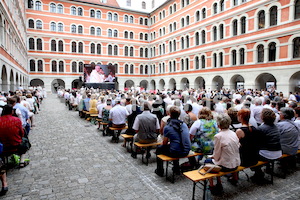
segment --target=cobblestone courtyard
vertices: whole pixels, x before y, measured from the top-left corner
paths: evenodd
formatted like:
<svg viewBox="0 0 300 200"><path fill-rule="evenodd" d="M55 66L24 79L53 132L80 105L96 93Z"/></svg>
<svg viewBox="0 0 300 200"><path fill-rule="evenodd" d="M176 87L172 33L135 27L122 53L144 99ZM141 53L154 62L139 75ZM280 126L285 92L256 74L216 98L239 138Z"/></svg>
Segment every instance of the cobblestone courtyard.
<svg viewBox="0 0 300 200"><path fill-rule="evenodd" d="M36 127L31 131L30 136L32 147L26 156L30 158L30 163L27 167L20 169L13 169L8 172L8 176L9 190L6 196L1 198L6 200L29 199L57 199L61 200L68 199L122 199L126 200L133 199L159 199L163 200L170 199L192 199L192 182L181 176L177 178L175 184L166 181L165 178L158 177L154 172L156 166L155 157L153 153L148 166L142 164L140 154L136 160L132 158L121 145L122 138L118 144L111 142L111 137L103 137L101 132L97 130L97 126L91 124L78 116L78 112L72 111L68 111L67 107L54 95L48 95L41 106L41 113L35 116L35 121ZM274 185L267 185L259 186L247 181L244 174L240 172L240 180L237 186L231 186L223 177L224 195L220 197L216 197L213 199L281 199L300 199L300 173L298 164L298 171L289 175L286 179L274 178ZM196 187L196 199L202 199L202 191ZM246 172L251 176L253 172L248 170Z"/></svg>

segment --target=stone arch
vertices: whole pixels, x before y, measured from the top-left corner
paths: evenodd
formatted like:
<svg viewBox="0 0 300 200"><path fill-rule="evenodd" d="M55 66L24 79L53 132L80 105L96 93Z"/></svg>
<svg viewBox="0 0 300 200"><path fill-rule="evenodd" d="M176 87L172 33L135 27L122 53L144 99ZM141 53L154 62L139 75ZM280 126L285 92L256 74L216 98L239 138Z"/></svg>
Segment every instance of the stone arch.
<svg viewBox="0 0 300 200"><path fill-rule="evenodd" d="M189 80L186 78L182 78L180 82L180 89L183 90L189 89Z"/></svg>
<svg viewBox="0 0 300 200"><path fill-rule="evenodd" d="M255 88L260 90L262 89L266 89L274 86L275 90L277 85L277 81L276 79L272 74L268 73L261 73L263 74L258 75L256 79L255 80Z"/></svg>
<svg viewBox="0 0 300 200"><path fill-rule="evenodd" d="M150 88L151 90L155 90L156 88L156 82L153 80L151 80L150 83Z"/></svg>
<svg viewBox="0 0 300 200"><path fill-rule="evenodd" d="M289 91L294 92L300 92L300 71L299 71L295 73L290 77L289 82Z"/></svg>
<svg viewBox="0 0 300 200"><path fill-rule="evenodd" d="M194 85L195 89L205 89L205 79L202 77L200 76L196 78L195 81Z"/></svg>
<svg viewBox="0 0 300 200"><path fill-rule="evenodd" d="M162 78L159 82L159 89L162 90L165 88L165 82Z"/></svg>
<svg viewBox="0 0 300 200"><path fill-rule="evenodd" d="M81 82L80 79L74 79L71 84L71 88L81 88L82 84L82 80Z"/></svg>
<svg viewBox="0 0 300 200"><path fill-rule="evenodd" d="M130 89L132 88L130 87L134 87L135 84L134 83L132 80L128 80L124 83L124 87Z"/></svg>
<svg viewBox="0 0 300 200"><path fill-rule="evenodd" d="M169 81L169 89L174 90L176 90L176 82L174 78L171 78Z"/></svg>
<svg viewBox="0 0 300 200"><path fill-rule="evenodd" d="M44 81L43 80L36 78L38 79L32 79L30 82L30 86L42 86L43 88L44 84Z"/></svg>
<svg viewBox="0 0 300 200"><path fill-rule="evenodd" d="M147 80L142 80L140 83L140 87L145 89L146 91L148 88L148 86L149 84Z"/></svg>
<svg viewBox="0 0 300 200"><path fill-rule="evenodd" d="M215 76L212 81L212 89L221 90L224 85L224 79L220 76Z"/></svg>
<svg viewBox="0 0 300 200"><path fill-rule="evenodd" d="M6 67L7 66L3 65L1 74L2 84L1 83L2 89L0 90L4 91L8 91L8 83L7 72Z"/></svg>
<svg viewBox="0 0 300 200"><path fill-rule="evenodd" d="M17 72L16 75L16 85L18 88L20 84L19 83L19 76Z"/></svg>
<svg viewBox="0 0 300 200"><path fill-rule="evenodd" d="M54 79L51 84L51 89L53 92L57 92L57 89L61 88L65 88L65 82L61 79Z"/></svg>
<svg viewBox="0 0 300 200"><path fill-rule="evenodd" d="M15 83L13 71L11 68L10 75L10 90L13 91L15 90Z"/></svg>
<svg viewBox="0 0 300 200"><path fill-rule="evenodd" d="M244 77L238 74L237 74L233 76L230 81L230 89L244 89L244 81L245 83Z"/></svg>

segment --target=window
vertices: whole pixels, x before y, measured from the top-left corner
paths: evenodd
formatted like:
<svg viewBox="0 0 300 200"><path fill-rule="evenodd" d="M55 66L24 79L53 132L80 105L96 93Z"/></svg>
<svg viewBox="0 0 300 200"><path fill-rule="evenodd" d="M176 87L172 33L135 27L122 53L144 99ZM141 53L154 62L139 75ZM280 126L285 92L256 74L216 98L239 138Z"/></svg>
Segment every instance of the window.
<svg viewBox="0 0 300 200"><path fill-rule="evenodd" d="M173 10L175 14L176 11L176 4L173 4Z"/></svg>
<svg viewBox="0 0 300 200"><path fill-rule="evenodd" d="M62 40L61 39L58 43L58 50L59 52L63 52L64 47L63 49L63 47L64 45Z"/></svg>
<svg viewBox="0 0 300 200"><path fill-rule="evenodd" d="M56 61L52 61L52 65L51 63L52 68L52 72L57 72L57 62Z"/></svg>
<svg viewBox="0 0 300 200"><path fill-rule="evenodd" d="M217 28L215 27L213 27L213 40L216 41L217 39Z"/></svg>
<svg viewBox="0 0 300 200"><path fill-rule="evenodd" d="M236 36L238 32L238 26L237 28L238 24L237 20L234 20L233 23L232 28L232 32L233 36Z"/></svg>
<svg viewBox="0 0 300 200"><path fill-rule="evenodd" d="M241 65L245 64L245 50L246 49L242 48L239 50L240 58L240 63Z"/></svg>
<svg viewBox="0 0 300 200"><path fill-rule="evenodd" d="M59 3L57 7L58 13L63 14L63 6L60 4Z"/></svg>
<svg viewBox="0 0 300 200"><path fill-rule="evenodd" d="M204 69L206 65L205 62L205 56L203 54L201 57L201 68Z"/></svg>
<svg viewBox="0 0 300 200"><path fill-rule="evenodd" d="M293 42L293 58L300 58L300 37L298 37L294 39Z"/></svg>
<svg viewBox="0 0 300 200"><path fill-rule="evenodd" d="M71 9L71 13L72 15L76 15L76 7L72 6Z"/></svg>
<svg viewBox="0 0 300 200"><path fill-rule="evenodd" d="M36 1L35 4L35 10L41 11L41 2L40 1Z"/></svg>
<svg viewBox="0 0 300 200"><path fill-rule="evenodd" d="M31 19L27 22L29 23L28 26L30 28L34 28L34 21L35 20Z"/></svg>
<svg viewBox="0 0 300 200"><path fill-rule="evenodd" d="M112 30L110 29L108 29L108 37L112 37Z"/></svg>
<svg viewBox="0 0 300 200"><path fill-rule="evenodd" d="M148 48L145 48L145 57L148 58Z"/></svg>
<svg viewBox="0 0 300 200"><path fill-rule="evenodd" d="M126 4L127 6L131 6L131 0L126 0Z"/></svg>
<svg viewBox="0 0 300 200"><path fill-rule="evenodd" d="M217 14L218 10L218 6L217 3L214 3L213 6L213 13L216 14Z"/></svg>
<svg viewBox="0 0 300 200"><path fill-rule="evenodd" d="M186 48L189 48L189 36L186 36Z"/></svg>
<svg viewBox="0 0 300 200"><path fill-rule="evenodd" d="M140 18L139 23L141 25L143 25L143 18Z"/></svg>
<svg viewBox="0 0 300 200"><path fill-rule="evenodd" d="M130 56L133 57L134 55L134 48L132 47L130 47Z"/></svg>
<svg viewBox="0 0 300 200"><path fill-rule="evenodd" d="M147 32L144 36L144 40L147 41L148 41L148 36Z"/></svg>
<svg viewBox="0 0 300 200"><path fill-rule="evenodd" d="M186 18L186 26L188 26L190 22L189 18L190 19L188 15Z"/></svg>
<svg viewBox="0 0 300 200"><path fill-rule="evenodd" d="M32 8L33 8L33 0L28 0L27 4L28 3L27 5L29 9Z"/></svg>
<svg viewBox="0 0 300 200"><path fill-rule="evenodd" d="M184 18L182 18L181 21L181 27L183 28L185 25Z"/></svg>
<svg viewBox="0 0 300 200"><path fill-rule="evenodd" d="M42 41L42 39L38 38L37 41L37 50L43 50Z"/></svg>
<svg viewBox="0 0 300 200"><path fill-rule="evenodd" d="M63 32L63 24L62 23L58 23L58 30L59 32Z"/></svg>
<svg viewBox="0 0 300 200"><path fill-rule="evenodd" d="M205 44L206 42L206 35L205 30L202 30L201 32L201 36L202 44Z"/></svg>
<svg viewBox="0 0 300 200"><path fill-rule="evenodd" d="M125 31L124 34L124 38L127 39L128 39L128 31Z"/></svg>
<svg viewBox="0 0 300 200"><path fill-rule="evenodd" d="M72 42L72 52L75 53L77 52L77 47L76 42Z"/></svg>
<svg viewBox="0 0 300 200"><path fill-rule="evenodd" d="M30 50L34 50L35 48L34 39L33 38L29 38L29 48Z"/></svg>
<svg viewBox="0 0 300 200"><path fill-rule="evenodd" d="M77 72L77 64L74 60L72 63L72 72Z"/></svg>
<svg viewBox="0 0 300 200"><path fill-rule="evenodd" d="M143 33L140 33L140 40L143 40Z"/></svg>
<svg viewBox="0 0 300 200"><path fill-rule="evenodd" d="M32 58L30 61L30 71L36 71L35 66L35 62Z"/></svg>
<svg viewBox="0 0 300 200"><path fill-rule="evenodd" d="M97 44L97 54L100 55L101 53L101 44Z"/></svg>
<svg viewBox="0 0 300 200"><path fill-rule="evenodd" d="M261 29L265 27L265 11L260 11L258 14L258 29Z"/></svg>
<svg viewBox="0 0 300 200"><path fill-rule="evenodd" d="M84 66L83 62L79 62L79 72L83 72L83 66Z"/></svg>
<svg viewBox="0 0 300 200"><path fill-rule="evenodd" d="M225 6L224 1L225 0L221 0L220 3L220 12L224 11Z"/></svg>
<svg viewBox="0 0 300 200"><path fill-rule="evenodd" d="M141 57L145 56L143 54L144 51L143 48L140 48L140 57Z"/></svg>
<svg viewBox="0 0 300 200"><path fill-rule="evenodd" d="M269 61L275 61L276 59L276 44L277 43L273 42L269 44Z"/></svg>
<svg viewBox="0 0 300 200"><path fill-rule="evenodd" d="M83 9L79 7L78 10L78 16L83 16Z"/></svg>
<svg viewBox="0 0 300 200"><path fill-rule="evenodd" d="M56 23L55 22L51 22L51 31L56 31Z"/></svg>
<svg viewBox="0 0 300 200"><path fill-rule="evenodd" d="M197 11L195 15L196 17L196 21L200 21L200 11Z"/></svg>
<svg viewBox="0 0 300 200"><path fill-rule="evenodd" d="M134 35L133 32L130 32L130 39L134 39Z"/></svg>
<svg viewBox="0 0 300 200"><path fill-rule="evenodd" d="M182 36L181 41L181 49L184 49L185 45L184 44L184 38Z"/></svg>
<svg viewBox="0 0 300 200"><path fill-rule="evenodd" d="M129 48L127 46L125 47L124 56L128 56L129 54Z"/></svg>
<svg viewBox="0 0 300 200"><path fill-rule="evenodd" d="M133 74L134 72L134 67L132 63L130 66L130 74Z"/></svg>
<svg viewBox="0 0 300 200"><path fill-rule="evenodd" d="M236 60L237 62L237 55L236 50L233 50L232 53L232 65L236 65L237 64Z"/></svg>
<svg viewBox="0 0 300 200"><path fill-rule="evenodd" d="M270 13L270 26L278 25L277 24L277 6L273 6L272 8L271 6Z"/></svg>
<svg viewBox="0 0 300 200"><path fill-rule="evenodd" d="M199 32L196 32L195 37L195 45L200 45L200 39Z"/></svg>
<svg viewBox="0 0 300 200"><path fill-rule="evenodd" d="M300 0L296 0L295 3L295 9L294 13L295 11L295 16L294 17L295 19L299 19L300 17Z"/></svg>
<svg viewBox="0 0 300 200"><path fill-rule="evenodd" d="M205 19L206 17L206 9L204 7L202 10L202 19Z"/></svg>
<svg viewBox="0 0 300 200"><path fill-rule="evenodd" d="M78 52L81 53L83 53L83 43L81 42L79 42L78 48Z"/></svg>
<svg viewBox="0 0 300 200"><path fill-rule="evenodd" d="M72 33L76 33L76 25L72 24L74 25L71 25L71 31Z"/></svg>
<svg viewBox="0 0 300 200"><path fill-rule="evenodd" d="M185 59L186 63L186 70L189 70L189 59L187 58Z"/></svg>
<svg viewBox="0 0 300 200"><path fill-rule="evenodd" d="M90 47L90 50L91 54L95 54L95 44L93 42Z"/></svg>
<svg viewBox="0 0 300 200"><path fill-rule="evenodd" d="M51 51L56 51L56 41L55 40L51 40Z"/></svg>
<svg viewBox="0 0 300 200"><path fill-rule="evenodd" d="M94 18L95 16L95 12L92 8L92 10L90 10L90 17Z"/></svg>
<svg viewBox="0 0 300 200"><path fill-rule="evenodd" d="M50 6L50 12L51 12L55 13L56 11L56 5L53 3L51 3Z"/></svg>
<svg viewBox="0 0 300 200"><path fill-rule="evenodd" d="M143 65L141 65L140 68L140 74L143 74L144 68L143 70Z"/></svg>
<svg viewBox="0 0 300 200"><path fill-rule="evenodd" d="M111 21L112 21L112 13L108 13L107 19Z"/></svg>
<svg viewBox="0 0 300 200"><path fill-rule="evenodd" d="M223 52L219 53L219 57L220 67L223 67L223 53L221 53Z"/></svg>
<svg viewBox="0 0 300 200"><path fill-rule="evenodd" d="M181 71L185 70L184 69L184 59L181 59Z"/></svg>
<svg viewBox="0 0 300 200"><path fill-rule="evenodd" d="M101 29L98 27L96 30L97 37L98 36L102 35L101 34Z"/></svg>
<svg viewBox="0 0 300 200"><path fill-rule="evenodd" d="M176 31L176 29L177 23L175 21L173 24L173 30Z"/></svg>
<svg viewBox="0 0 300 200"><path fill-rule="evenodd" d="M233 5L236 6L238 5L238 0L233 0Z"/></svg>
<svg viewBox="0 0 300 200"><path fill-rule="evenodd" d="M130 23L133 23L134 19L133 21L133 16L130 16Z"/></svg>
<svg viewBox="0 0 300 200"><path fill-rule="evenodd" d="M124 22L126 23L130 22L129 21L128 15L125 15L124 18Z"/></svg>
<svg viewBox="0 0 300 200"><path fill-rule="evenodd" d="M142 9L146 9L146 4L143 0L142 5Z"/></svg>
<svg viewBox="0 0 300 200"><path fill-rule="evenodd" d="M219 27L219 35L220 39L223 39L224 37L224 26L222 23Z"/></svg>
<svg viewBox="0 0 300 200"><path fill-rule="evenodd" d="M169 8L169 14L172 14L173 13L173 9L171 5Z"/></svg>
<svg viewBox="0 0 300 200"><path fill-rule="evenodd" d="M64 62L63 61L59 61L59 72L64 72Z"/></svg>
<svg viewBox="0 0 300 200"><path fill-rule="evenodd" d="M43 61L42 60L38 60L38 71L41 72L43 71Z"/></svg>
<svg viewBox="0 0 300 200"><path fill-rule="evenodd" d="M200 65L199 67L199 58L200 57L196 56L195 61L195 69L199 69Z"/></svg>
<svg viewBox="0 0 300 200"><path fill-rule="evenodd" d="M36 29L42 29L42 21L41 20L37 20L36 23Z"/></svg>
<svg viewBox="0 0 300 200"><path fill-rule="evenodd" d="M257 62L264 62L264 46L262 45L258 45L257 50Z"/></svg>
<svg viewBox="0 0 300 200"><path fill-rule="evenodd" d="M114 37L118 37L118 31L116 30L114 30Z"/></svg>
<svg viewBox="0 0 300 200"><path fill-rule="evenodd" d="M90 28L90 33L91 35L95 35L95 28L93 27Z"/></svg>
<svg viewBox="0 0 300 200"><path fill-rule="evenodd" d="M213 62L215 69L217 66L217 54L215 52L213 55Z"/></svg>
<svg viewBox="0 0 300 200"><path fill-rule="evenodd" d="M78 27L78 33L81 34L83 33L83 28L80 24ZM75 27L75 34L76 32L76 25Z"/></svg>
<svg viewBox="0 0 300 200"><path fill-rule="evenodd" d="M118 14L114 13L114 21L118 21Z"/></svg>
<svg viewBox="0 0 300 200"><path fill-rule="evenodd" d="M96 17L97 19L101 19L101 13L98 9L98 11L96 11Z"/></svg>
<svg viewBox="0 0 300 200"><path fill-rule="evenodd" d="M128 74L128 64L126 64L125 67L125 74Z"/></svg>
<svg viewBox="0 0 300 200"><path fill-rule="evenodd" d="M241 20L241 34L245 34L246 32L246 17L242 17Z"/></svg>
<svg viewBox="0 0 300 200"><path fill-rule="evenodd" d="M148 25L148 19L145 18L144 21L144 25Z"/></svg>

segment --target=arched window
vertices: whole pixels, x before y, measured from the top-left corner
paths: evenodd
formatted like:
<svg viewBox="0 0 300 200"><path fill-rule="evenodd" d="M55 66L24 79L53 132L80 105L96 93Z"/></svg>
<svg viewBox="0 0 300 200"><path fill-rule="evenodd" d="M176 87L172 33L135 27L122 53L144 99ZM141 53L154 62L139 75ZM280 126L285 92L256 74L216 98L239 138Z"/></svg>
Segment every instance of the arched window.
<svg viewBox="0 0 300 200"><path fill-rule="evenodd" d="M130 39L134 39L134 33L132 32L130 32Z"/></svg>
<svg viewBox="0 0 300 200"><path fill-rule="evenodd" d="M126 45L125 47L124 56L128 56L129 54L129 49Z"/></svg>
<svg viewBox="0 0 300 200"><path fill-rule="evenodd" d="M195 37L195 45L200 45L200 39L199 32L196 32Z"/></svg>
<svg viewBox="0 0 300 200"><path fill-rule="evenodd" d="M108 29L108 37L112 37L112 30L110 29Z"/></svg>
<svg viewBox="0 0 300 200"><path fill-rule="evenodd" d="M81 42L79 42L78 48L78 52L81 53L83 53L83 43Z"/></svg>
<svg viewBox="0 0 300 200"><path fill-rule="evenodd" d="M78 33L81 34L83 33L83 28L80 24L78 27ZM75 32L76 30L76 25L75 27Z"/></svg>
<svg viewBox="0 0 300 200"><path fill-rule="evenodd" d="M126 23L130 22L129 21L128 15L125 15L124 18L124 22Z"/></svg>
<svg viewBox="0 0 300 200"><path fill-rule="evenodd" d="M181 40L181 49L184 49L185 48L184 41L184 37L182 37Z"/></svg>
<svg viewBox="0 0 300 200"><path fill-rule="evenodd" d="M36 71L35 60L31 59L30 62L30 71Z"/></svg>
<svg viewBox="0 0 300 200"><path fill-rule="evenodd" d="M236 65L237 63L237 55L236 50L233 50L232 53L232 65Z"/></svg>
<svg viewBox="0 0 300 200"><path fill-rule="evenodd" d="M276 59L276 44L277 43L273 42L269 44L269 61L275 61Z"/></svg>
<svg viewBox="0 0 300 200"><path fill-rule="evenodd" d="M140 48L140 57L141 57L145 56L143 54L144 51L143 48Z"/></svg>
<svg viewBox="0 0 300 200"><path fill-rule="evenodd" d="M145 68L145 74L148 74L148 65L146 65Z"/></svg>
<svg viewBox="0 0 300 200"><path fill-rule="evenodd" d="M264 62L264 46L262 45L258 45L257 50L257 62Z"/></svg>
<svg viewBox="0 0 300 200"><path fill-rule="evenodd" d="M134 55L134 48L132 47L130 47L130 56L133 57Z"/></svg>
<svg viewBox="0 0 300 200"><path fill-rule="evenodd" d="M220 12L224 11L225 6L224 1L225 0L221 0L219 6L220 4Z"/></svg>
<svg viewBox="0 0 300 200"><path fill-rule="evenodd" d="M90 28L90 33L91 35L95 35L95 28L93 27Z"/></svg>
<svg viewBox="0 0 300 200"><path fill-rule="evenodd" d="M56 11L56 5L53 3L51 3L50 6L50 12L51 12L55 13Z"/></svg>
<svg viewBox="0 0 300 200"><path fill-rule="evenodd" d="M217 29L214 25L213 30L213 40L216 41L217 39Z"/></svg>
<svg viewBox="0 0 300 200"><path fill-rule="evenodd" d="M169 14L172 14L173 13L173 9L171 5L169 8Z"/></svg>
<svg viewBox="0 0 300 200"><path fill-rule="evenodd" d="M293 58L300 58L300 37L298 37L294 39L293 42Z"/></svg>
<svg viewBox="0 0 300 200"><path fill-rule="evenodd" d="M148 19L145 18L144 21L144 25L148 25Z"/></svg>
<svg viewBox="0 0 300 200"><path fill-rule="evenodd" d="M112 13L109 12L107 15L107 19L111 21L112 21Z"/></svg>
<svg viewBox="0 0 300 200"><path fill-rule="evenodd" d="M116 13L114 13L114 21L118 21L118 14Z"/></svg>
<svg viewBox="0 0 300 200"><path fill-rule="evenodd" d="M202 10L202 19L205 19L206 17L206 9L204 7Z"/></svg>
<svg viewBox="0 0 300 200"><path fill-rule="evenodd" d="M71 13L72 15L76 15L76 8L77 7L73 6L71 8Z"/></svg>
<svg viewBox="0 0 300 200"><path fill-rule="evenodd" d="M114 55L118 55L118 46L116 45L114 45Z"/></svg>
<svg viewBox="0 0 300 200"><path fill-rule="evenodd" d="M64 47L63 49L64 45L62 40L61 39L58 43L58 50L59 52L63 52L63 51Z"/></svg>
<svg viewBox="0 0 300 200"><path fill-rule="evenodd" d="M144 38L145 41L148 41L148 35L149 34L145 33Z"/></svg>
<svg viewBox="0 0 300 200"><path fill-rule="evenodd" d="M295 3L295 12L294 10L295 14L294 17L295 19L299 19L300 17L300 0L296 0Z"/></svg>
<svg viewBox="0 0 300 200"><path fill-rule="evenodd" d="M58 13L63 14L63 5L59 4L58 5L57 7Z"/></svg>
<svg viewBox="0 0 300 200"><path fill-rule="evenodd" d="M128 22L133 23L134 21L134 20L133 16L130 16L130 21Z"/></svg>
<svg viewBox="0 0 300 200"><path fill-rule="evenodd" d="M219 35L220 39L223 39L224 37L224 26L222 23L219 27Z"/></svg>
<svg viewBox="0 0 300 200"><path fill-rule="evenodd" d="M217 66L217 54L215 52L213 55L213 62L215 69Z"/></svg>
<svg viewBox="0 0 300 200"><path fill-rule="evenodd" d="M95 54L95 44L93 42L90 47L90 50L91 54Z"/></svg>
<svg viewBox="0 0 300 200"><path fill-rule="evenodd" d="M72 42L72 52L75 53L77 52L77 46L76 42Z"/></svg>
<svg viewBox="0 0 300 200"><path fill-rule="evenodd" d="M175 21L173 24L173 30L176 31L177 25L177 23Z"/></svg>
<svg viewBox="0 0 300 200"><path fill-rule="evenodd" d="M55 22L51 22L51 31L56 31L56 23Z"/></svg>
<svg viewBox="0 0 300 200"><path fill-rule="evenodd" d="M223 53L221 51L219 54L219 59L220 67L223 67Z"/></svg>
<svg viewBox="0 0 300 200"><path fill-rule="evenodd" d="M116 30L114 30L114 37L118 37L118 31Z"/></svg>
<svg viewBox="0 0 300 200"><path fill-rule="evenodd" d="M142 5L142 9L146 9L146 4L143 0Z"/></svg>
<svg viewBox="0 0 300 200"><path fill-rule="evenodd" d="M132 63L130 66L130 74L133 74L134 72L134 65Z"/></svg>
<svg viewBox="0 0 300 200"><path fill-rule="evenodd" d="M35 4L35 10L36 10L40 11L42 6L41 7L41 2L40 1L36 1Z"/></svg>
<svg viewBox="0 0 300 200"><path fill-rule="evenodd" d="M128 39L128 31L125 31L124 34L124 38L127 39Z"/></svg>
<svg viewBox="0 0 300 200"><path fill-rule="evenodd" d="M75 72L77 72L77 64L74 60L72 63L72 70L73 74Z"/></svg>
<svg viewBox="0 0 300 200"><path fill-rule="evenodd" d="M185 25L184 18L182 18L181 21L181 27L183 28Z"/></svg>
<svg viewBox="0 0 300 200"><path fill-rule="evenodd" d="M173 64L173 71L176 72L176 61L174 59ZM155 65L154 68L155 69ZM155 70L153 71L155 72Z"/></svg>
<svg viewBox="0 0 300 200"><path fill-rule="evenodd" d="M58 23L58 30L59 32L63 32L63 24L62 23Z"/></svg>
<svg viewBox="0 0 300 200"><path fill-rule="evenodd" d="M42 39L38 38L37 41L37 50L43 50Z"/></svg>
<svg viewBox="0 0 300 200"><path fill-rule="evenodd" d="M78 16L83 16L83 9L79 7L78 10Z"/></svg>
<svg viewBox="0 0 300 200"><path fill-rule="evenodd" d="M173 62L169 61L169 72L172 72L172 63Z"/></svg>
<svg viewBox="0 0 300 200"><path fill-rule="evenodd" d="M185 60L186 70L189 70L189 59L187 57Z"/></svg>
<svg viewBox="0 0 300 200"><path fill-rule="evenodd" d="M190 19L188 15L186 18L186 26L188 26L190 22Z"/></svg>
<svg viewBox="0 0 300 200"><path fill-rule="evenodd" d="M148 58L148 48L145 48L145 57Z"/></svg>
<svg viewBox="0 0 300 200"><path fill-rule="evenodd" d="M176 9L176 4L173 4L173 10L175 14L177 7Z"/></svg>
<svg viewBox="0 0 300 200"><path fill-rule="evenodd" d="M30 28L34 28L34 20L32 19L31 18L28 22L28 27Z"/></svg>
<svg viewBox="0 0 300 200"><path fill-rule="evenodd" d="M35 48L34 39L33 38L29 38L29 48L30 50L34 50Z"/></svg>
<svg viewBox="0 0 300 200"><path fill-rule="evenodd" d="M93 10L90 10L90 17L94 18L95 16L95 10L91 9Z"/></svg>
<svg viewBox="0 0 300 200"><path fill-rule="evenodd" d="M143 25L143 18L140 18L139 23L141 25Z"/></svg>
<svg viewBox="0 0 300 200"><path fill-rule="evenodd" d="M197 11L195 15L196 17L196 21L200 21L200 11Z"/></svg>
<svg viewBox="0 0 300 200"><path fill-rule="evenodd" d="M97 19L101 19L101 11L97 10L96 13L96 17Z"/></svg>
<svg viewBox="0 0 300 200"><path fill-rule="evenodd" d="M51 51L56 51L56 41L55 40L51 40Z"/></svg>
<svg viewBox="0 0 300 200"><path fill-rule="evenodd" d="M125 64L125 74L128 74L129 70L128 68L128 64Z"/></svg>
<svg viewBox="0 0 300 200"><path fill-rule="evenodd" d="M43 61L42 60L38 60L38 72L42 72L43 70Z"/></svg>
<svg viewBox="0 0 300 200"><path fill-rule="evenodd" d="M142 64L140 67L140 74L144 74L144 68Z"/></svg>
<svg viewBox="0 0 300 200"><path fill-rule="evenodd" d="M29 9L32 8L33 8L33 0L28 0L27 5Z"/></svg>
<svg viewBox="0 0 300 200"><path fill-rule="evenodd" d="M203 54L201 57L201 68L204 69L206 65L205 62L205 56Z"/></svg>
<svg viewBox="0 0 300 200"><path fill-rule="evenodd" d="M264 12L263 10L259 12L258 15L258 29L261 29L265 27L265 10Z"/></svg>
<svg viewBox="0 0 300 200"><path fill-rule="evenodd" d="M101 53L101 44L97 44L97 54L100 55Z"/></svg>
<svg viewBox="0 0 300 200"><path fill-rule="evenodd" d="M274 6L270 8L270 26L278 25L277 24L277 6Z"/></svg>
<svg viewBox="0 0 300 200"><path fill-rule="evenodd" d="M36 23L36 29L42 29L42 21L41 20L37 20Z"/></svg>
<svg viewBox="0 0 300 200"><path fill-rule="evenodd" d="M72 24L74 25L71 25L71 31L72 33L76 33L76 25Z"/></svg>
<svg viewBox="0 0 300 200"><path fill-rule="evenodd" d="M57 61L52 61L51 65L52 71L53 72L57 72Z"/></svg>
<svg viewBox="0 0 300 200"><path fill-rule="evenodd" d="M186 48L189 48L189 36L186 36Z"/></svg>
<svg viewBox="0 0 300 200"><path fill-rule="evenodd" d="M245 34L246 32L246 17L242 17L241 20L241 34Z"/></svg>
<svg viewBox="0 0 300 200"><path fill-rule="evenodd" d="M234 20L232 26L232 30L233 36L236 36L238 32L238 24L237 20Z"/></svg>
<svg viewBox="0 0 300 200"><path fill-rule="evenodd" d="M184 71L184 59L181 59L181 71Z"/></svg>
<svg viewBox="0 0 300 200"><path fill-rule="evenodd" d="M59 72L64 72L64 62L63 61L59 61Z"/></svg>
<svg viewBox="0 0 300 200"><path fill-rule="evenodd" d="M197 55L195 58L195 68L198 69L200 68L199 63L199 57Z"/></svg>
<svg viewBox="0 0 300 200"><path fill-rule="evenodd" d="M101 29L98 27L96 31L97 36L100 36L101 34Z"/></svg>
<svg viewBox="0 0 300 200"><path fill-rule="evenodd" d="M216 14L217 14L218 10L218 6L217 3L214 3L213 6L213 13Z"/></svg>
<svg viewBox="0 0 300 200"><path fill-rule="evenodd" d="M201 32L201 36L202 44L205 44L206 42L206 35L205 30L202 30Z"/></svg>
<svg viewBox="0 0 300 200"><path fill-rule="evenodd" d="M83 62L79 62L79 72L83 72L83 66L84 66Z"/></svg>
<svg viewBox="0 0 300 200"><path fill-rule="evenodd" d="M236 6L238 5L238 0L233 0L233 5Z"/></svg>
<svg viewBox="0 0 300 200"><path fill-rule="evenodd" d="M239 50L240 58L240 65L246 64L245 63L245 50L246 49L242 48Z"/></svg>

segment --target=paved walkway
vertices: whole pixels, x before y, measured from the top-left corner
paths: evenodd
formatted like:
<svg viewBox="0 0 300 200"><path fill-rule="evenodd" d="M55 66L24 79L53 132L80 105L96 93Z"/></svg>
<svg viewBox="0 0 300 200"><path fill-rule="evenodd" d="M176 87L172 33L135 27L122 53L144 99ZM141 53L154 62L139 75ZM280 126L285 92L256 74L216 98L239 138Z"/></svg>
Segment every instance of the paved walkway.
<svg viewBox="0 0 300 200"><path fill-rule="evenodd" d="M153 153L148 166L142 164L140 154L136 160L132 158L121 145L122 139L118 144L110 142L110 138L102 136L95 125L92 125L78 116L78 112L72 111L68 111L67 107L54 95L50 95L44 101L41 107L42 111L34 117L36 126L31 132L29 136L32 144L32 148L27 155L31 161L27 167L20 169L15 169L8 172L9 191L3 199L10 199L14 200L21 199L57 199L61 200L68 199L107 199L111 200L116 199L122 199L126 200L135 199L159 199L163 200L174 199L191 199L192 186L192 182L181 176L177 178L175 184L168 182L163 178L157 176L154 171L156 165ZM231 186L224 177L223 182L225 194L222 196L213 199L281 199L300 199L300 173L299 170L285 179L274 178L274 185L259 186L247 181L245 175L241 173L241 180L237 187ZM202 199L202 192L197 187L196 192L196 199ZM251 175L252 171L246 171Z"/></svg>

